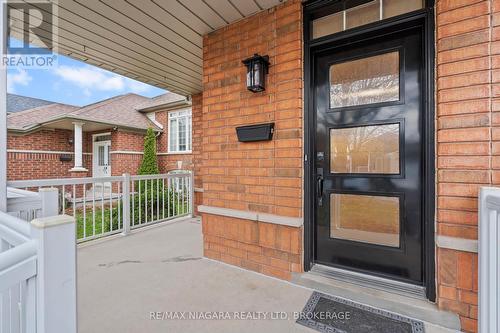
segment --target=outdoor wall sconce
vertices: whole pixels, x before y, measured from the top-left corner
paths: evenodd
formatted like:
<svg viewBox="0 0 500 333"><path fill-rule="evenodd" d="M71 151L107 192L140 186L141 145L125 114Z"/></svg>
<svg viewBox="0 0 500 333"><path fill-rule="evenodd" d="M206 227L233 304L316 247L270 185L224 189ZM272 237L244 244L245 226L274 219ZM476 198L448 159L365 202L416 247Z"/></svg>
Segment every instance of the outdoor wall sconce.
<svg viewBox="0 0 500 333"><path fill-rule="evenodd" d="M253 92L261 92L265 90L265 75L268 74L269 60L269 56L261 56L255 53L254 56L249 58L242 61L247 68L247 74L246 79L247 89Z"/></svg>

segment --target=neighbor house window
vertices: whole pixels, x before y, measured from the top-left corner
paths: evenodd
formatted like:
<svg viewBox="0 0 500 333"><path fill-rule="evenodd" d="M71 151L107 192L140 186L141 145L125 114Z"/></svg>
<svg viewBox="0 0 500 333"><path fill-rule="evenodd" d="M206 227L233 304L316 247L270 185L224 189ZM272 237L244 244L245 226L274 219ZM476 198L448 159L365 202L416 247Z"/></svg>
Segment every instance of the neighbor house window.
<svg viewBox="0 0 500 333"><path fill-rule="evenodd" d="M192 142L192 118L191 109L187 109L178 111L170 112L168 116L168 130L169 134L168 136L169 140L168 144L169 152L173 153L186 152L191 152Z"/></svg>

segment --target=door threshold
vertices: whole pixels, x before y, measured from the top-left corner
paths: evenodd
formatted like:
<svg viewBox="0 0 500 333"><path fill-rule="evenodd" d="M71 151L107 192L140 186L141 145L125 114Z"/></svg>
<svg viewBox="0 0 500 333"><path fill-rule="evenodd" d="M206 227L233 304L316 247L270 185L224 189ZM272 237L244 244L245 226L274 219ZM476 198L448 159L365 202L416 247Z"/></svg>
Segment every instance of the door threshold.
<svg viewBox="0 0 500 333"><path fill-rule="evenodd" d="M441 310L439 310L436 304L431 302L425 298L425 294L421 286L419 291L413 289L408 294L403 287L416 287L405 283L397 282L398 287L391 286L390 288L382 282L389 281L391 285L395 281L374 277L379 283L374 282L372 276L368 276L360 273L347 271L322 265L315 264L310 272L302 273L293 273L291 282L298 285L316 290L321 292L350 300L359 303L416 319L453 331L460 330L460 321L457 314Z"/></svg>
<svg viewBox="0 0 500 333"><path fill-rule="evenodd" d="M424 300L427 300L424 287L371 275L361 273L337 268L319 264L315 264L310 271L312 274L316 274L322 276L336 280L365 287L371 288L408 297Z"/></svg>

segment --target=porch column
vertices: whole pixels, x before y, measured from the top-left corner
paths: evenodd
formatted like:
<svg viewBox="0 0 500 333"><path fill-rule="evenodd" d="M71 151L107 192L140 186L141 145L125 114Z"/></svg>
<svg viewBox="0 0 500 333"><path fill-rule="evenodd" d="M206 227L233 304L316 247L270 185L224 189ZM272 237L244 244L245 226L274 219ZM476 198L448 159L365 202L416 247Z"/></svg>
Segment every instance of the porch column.
<svg viewBox="0 0 500 333"><path fill-rule="evenodd" d="M83 142L82 137L82 128L84 124L83 122L73 122L74 128L74 167L70 170L73 171L86 171L88 170L83 167L83 151L82 146Z"/></svg>
<svg viewBox="0 0 500 333"><path fill-rule="evenodd" d="M7 73L6 68L0 66L0 211L7 211L7 190L6 186L7 178L7 119L6 114L7 84ZM0 56L3 56L7 54L7 38L6 33L7 29L3 26L7 24L7 13L4 9L5 0L0 0Z"/></svg>

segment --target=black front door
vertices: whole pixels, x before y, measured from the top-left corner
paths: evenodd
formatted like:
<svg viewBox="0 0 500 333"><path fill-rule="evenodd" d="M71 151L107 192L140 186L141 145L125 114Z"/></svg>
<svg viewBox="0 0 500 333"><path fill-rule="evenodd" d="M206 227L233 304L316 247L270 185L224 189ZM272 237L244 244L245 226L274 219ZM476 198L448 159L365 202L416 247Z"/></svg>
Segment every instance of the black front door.
<svg viewBox="0 0 500 333"><path fill-rule="evenodd" d="M423 177L422 148L423 138L422 134L423 112L422 74L423 64L421 29L408 29L339 46L331 45L328 50L317 54L314 59L314 102L316 121L314 168L316 184L315 199L316 209L314 262L322 264L422 285L423 277L423 240L422 183Z"/></svg>

